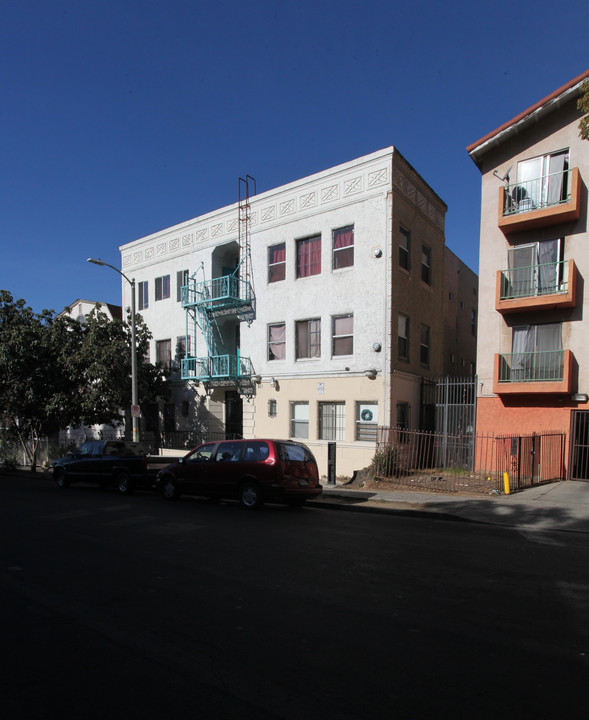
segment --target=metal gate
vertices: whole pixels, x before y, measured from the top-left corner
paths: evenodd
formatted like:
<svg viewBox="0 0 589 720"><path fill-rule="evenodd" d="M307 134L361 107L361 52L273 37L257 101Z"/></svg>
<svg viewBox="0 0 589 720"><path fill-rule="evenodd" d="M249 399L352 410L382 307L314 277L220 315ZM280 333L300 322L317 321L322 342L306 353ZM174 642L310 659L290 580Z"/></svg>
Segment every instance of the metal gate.
<svg viewBox="0 0 589 720"><path fill-rule="evenodd" d="M572 480L589 480L589 410L572 410L571 415L570 444L569 465L569 478Z"/></svg>

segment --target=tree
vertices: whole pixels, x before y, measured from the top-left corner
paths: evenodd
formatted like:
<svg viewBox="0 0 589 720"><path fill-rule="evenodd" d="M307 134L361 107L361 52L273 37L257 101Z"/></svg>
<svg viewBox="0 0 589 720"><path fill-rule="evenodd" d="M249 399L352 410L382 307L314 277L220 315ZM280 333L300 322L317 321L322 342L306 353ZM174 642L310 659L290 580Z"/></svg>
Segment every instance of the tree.
<svg viewBox="0 0 589 720"><path fill-rule="evenodd" d="M589 140L589 80L586 80L582 86L582 93L577 102L577 108L585 113L579 122L579 134L582 139Z"/></svg>
<svg viewBox="0 0 589 720"><path fill-rule="evenodd" d="M15 301L9 292L0 290L0 406L4 422L10 433L17 438L34 469L40 437L69 426L103 424L120 425L125 417L120 413L131 405L131 332L129 322L111 321L97 306L82 324L65 315L54 317L53 311L45 310L37 314L22 300ZM166 397L165 371L144 361L151 335L141 317L136 316L139 402L150 402L159 397Z"/></svg>

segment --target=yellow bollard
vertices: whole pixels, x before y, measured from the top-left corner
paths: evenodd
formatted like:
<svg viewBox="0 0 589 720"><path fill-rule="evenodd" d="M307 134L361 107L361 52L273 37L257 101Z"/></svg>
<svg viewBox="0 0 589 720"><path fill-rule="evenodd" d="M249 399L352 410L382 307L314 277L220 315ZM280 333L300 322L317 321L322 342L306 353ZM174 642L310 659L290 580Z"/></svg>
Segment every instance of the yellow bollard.
<svg viewBox="0 0 589 720"><path fill-rule="evenodd" d="M504 472L504 486L505 494L510 494L509 476L508 472Z"/></svg>

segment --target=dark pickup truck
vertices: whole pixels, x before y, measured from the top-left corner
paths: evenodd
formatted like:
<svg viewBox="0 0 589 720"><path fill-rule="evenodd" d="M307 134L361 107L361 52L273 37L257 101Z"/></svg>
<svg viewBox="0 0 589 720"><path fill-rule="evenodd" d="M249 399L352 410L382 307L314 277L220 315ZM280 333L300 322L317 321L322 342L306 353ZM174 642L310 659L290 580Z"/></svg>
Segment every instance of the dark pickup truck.
<svg viewBox="0 0 589 720"><path fill-rule="evenodd" d="M151 487L155 482L158 470L177 459L173 457L157 456L148 456L142 444L124 440L86 440L74 452L54 461L53 474L59 488L66 488L72 483L80 481L96 483L102 486L115 485L121 494L129 495L138 487Z"/></svg>

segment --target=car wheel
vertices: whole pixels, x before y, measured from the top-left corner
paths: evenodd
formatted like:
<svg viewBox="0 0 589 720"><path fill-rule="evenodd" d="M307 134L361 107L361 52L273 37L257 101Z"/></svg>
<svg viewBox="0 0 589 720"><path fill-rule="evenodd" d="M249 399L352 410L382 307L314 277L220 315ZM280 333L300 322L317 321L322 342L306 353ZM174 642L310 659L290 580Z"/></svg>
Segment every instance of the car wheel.
<svg viewBox="0 0 589 720"><path fill-rule="evenodd" d="M241 504L246 508L252 510L260 508L263 503L259 486L254 481L247 481L241 485L239 495Z"/></svg>
<svg viewBox="0 0 589 720"><path fill-rule="evenodd" d="M122 495L131 495L134 491L134 485L133 481L130 476L127 472L120 472L117 477L117 486L118 492Z"/></svg>
<svg viewBox="0 0 589 720"><path fill-rule="evenodd" d="M55 477L56 483L59 488L65 488L69 487L70 482L66 475L65 471L60 468L55 471Z"/></svg>
<svg viewBox="0 0 589 720"><path fill-rule="evenodd" d="M176 480L171 476L165 476L161 481L160 485L162 494L165 499L170 500L175 500L179 499L180 495L177 484Z"/></svg>

